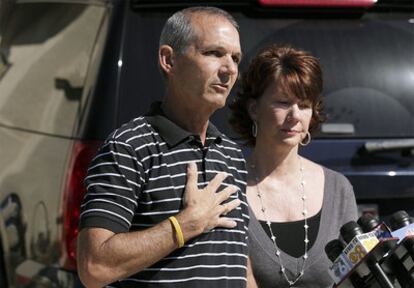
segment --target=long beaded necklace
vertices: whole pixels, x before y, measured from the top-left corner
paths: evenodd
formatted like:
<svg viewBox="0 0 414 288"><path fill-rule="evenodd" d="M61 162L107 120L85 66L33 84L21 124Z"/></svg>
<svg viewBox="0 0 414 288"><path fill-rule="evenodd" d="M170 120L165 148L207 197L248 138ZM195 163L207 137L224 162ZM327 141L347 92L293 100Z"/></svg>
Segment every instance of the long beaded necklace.
<svg viewBox="0 0 414 288"><path fill-rule="evenodd" d="M255 177L257 194L261 204L261 210L264 216L267 225L270 232L271 238L275 248L275 255L278 257L280 265L280 271L287 282L288 282L289 286L293 286L304 274L305 264L308 257L308 245L309 241L308 236L308 231L309 227L307 223L306 197L305 192L305 184L303 172L304 170L301 159L302 158L298 157L299 161L300 169L299 167L300 175L300 185L302 192L301 200L303 204L302 207L302 214L304 218L304 233L305 231L304 243L305 251L303 257L302 255L303 260L300 271L293 280L290 280L286 272L286 269L284 265L282 260L281 253L277 245L276 238L273 232L270 221L266 214L266 210L264 206L263 199L261 192L259 188L259 179L256 172L254 173ZM255 165L251 164L252 171L255 171Z"/></svg>

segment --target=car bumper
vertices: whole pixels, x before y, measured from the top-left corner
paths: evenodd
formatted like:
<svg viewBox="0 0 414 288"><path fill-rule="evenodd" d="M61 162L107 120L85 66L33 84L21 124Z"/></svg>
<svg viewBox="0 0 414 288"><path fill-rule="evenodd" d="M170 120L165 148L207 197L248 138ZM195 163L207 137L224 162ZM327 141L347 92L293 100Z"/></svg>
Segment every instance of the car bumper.
<svg viewBox="0 0 414 288"><path fill-rule="evenodd" d="M16 272L16 277L15 279L16 287L45 288L84 288L79 279L76 272L64 270L59 267L47 266L35 261L31 260L26 260L17 267Z"/></svg>

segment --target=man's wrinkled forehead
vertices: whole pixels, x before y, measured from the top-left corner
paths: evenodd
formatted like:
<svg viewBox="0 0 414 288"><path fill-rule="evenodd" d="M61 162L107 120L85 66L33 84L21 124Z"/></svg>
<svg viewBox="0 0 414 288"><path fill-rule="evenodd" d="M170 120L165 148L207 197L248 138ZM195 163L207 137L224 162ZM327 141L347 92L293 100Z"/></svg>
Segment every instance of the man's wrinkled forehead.
<svg viewBox="0 0 414 288"><path fill-rule="evenodd" d="M221 15L212 15L205 13L195 13L191 19L191 25L193 34L190 44L205 46L207 43L204 43L206 39L205 36L210 34L209 41L210 42L208 46L214 45L219 47L226 36L233 35L232 38L237 38L237 40L233 39L232 43L234 47L232 50L238 50L237 53L241 55L240 46L240 40L239 33L236 27L225 17ZM211 35L215 35L214 42L215 43L211 43ZM236 37L233 36L237 35Z"/></svg>
<svg viewBox="0 0 414 288"><path fill-rule="evenodd" d="M224 15L211 14L204 12L195 12L190 15L189 14L189 18L193 32L196 35L200 35L201 32L206 29L209 29L210 27L209 23L222 23L223 27L226 26L230 26L234 28L237 33L238 34L239 34L238 27L234 26Z"/></svg>
<svg viewBox="0 0 414 288"><path fill-rule="evenodd" d="M219 14L211 11L205 10L200 10L196 11L187 11L183 14L187 15L188 19L193 20L204 19L208 18L215 19L224 20L234 27L238 32L239 30L238 24L229 13L227 16L227 13L223 11L225 14Z"/></svg>

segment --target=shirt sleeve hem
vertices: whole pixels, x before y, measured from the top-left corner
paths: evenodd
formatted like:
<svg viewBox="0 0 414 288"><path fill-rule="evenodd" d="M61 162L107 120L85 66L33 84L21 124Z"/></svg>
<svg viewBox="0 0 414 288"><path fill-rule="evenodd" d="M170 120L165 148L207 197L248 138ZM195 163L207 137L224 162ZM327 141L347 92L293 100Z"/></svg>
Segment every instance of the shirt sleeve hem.
<svg viewBox="0 0 414 288"><path fill-rule="evenodd" d="M122 233L129 232L129 228L127 226L108 218L104 218L101 216L90 216L83 218L79 226L79 230L81 230L85 228L103 228L111 231L115 233Z"/></svg>

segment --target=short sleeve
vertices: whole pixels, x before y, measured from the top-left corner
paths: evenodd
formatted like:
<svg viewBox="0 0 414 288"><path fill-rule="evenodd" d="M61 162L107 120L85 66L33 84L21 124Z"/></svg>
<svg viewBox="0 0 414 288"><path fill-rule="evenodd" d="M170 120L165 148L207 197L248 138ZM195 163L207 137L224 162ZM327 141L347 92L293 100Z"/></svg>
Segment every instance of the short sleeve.
<svg viewBox="0 0 414 288"><path fill-rule="evenodd" d="M107 229L115 233L126 232L129 230L137 204L142 185L144 172L142 165L137 158L134 150L130 145L115 138L110 138L101 147L97 155L92 161L85 179L86 193L81 207L80 224L80 229L87 227L95 227Z"/></svg>

